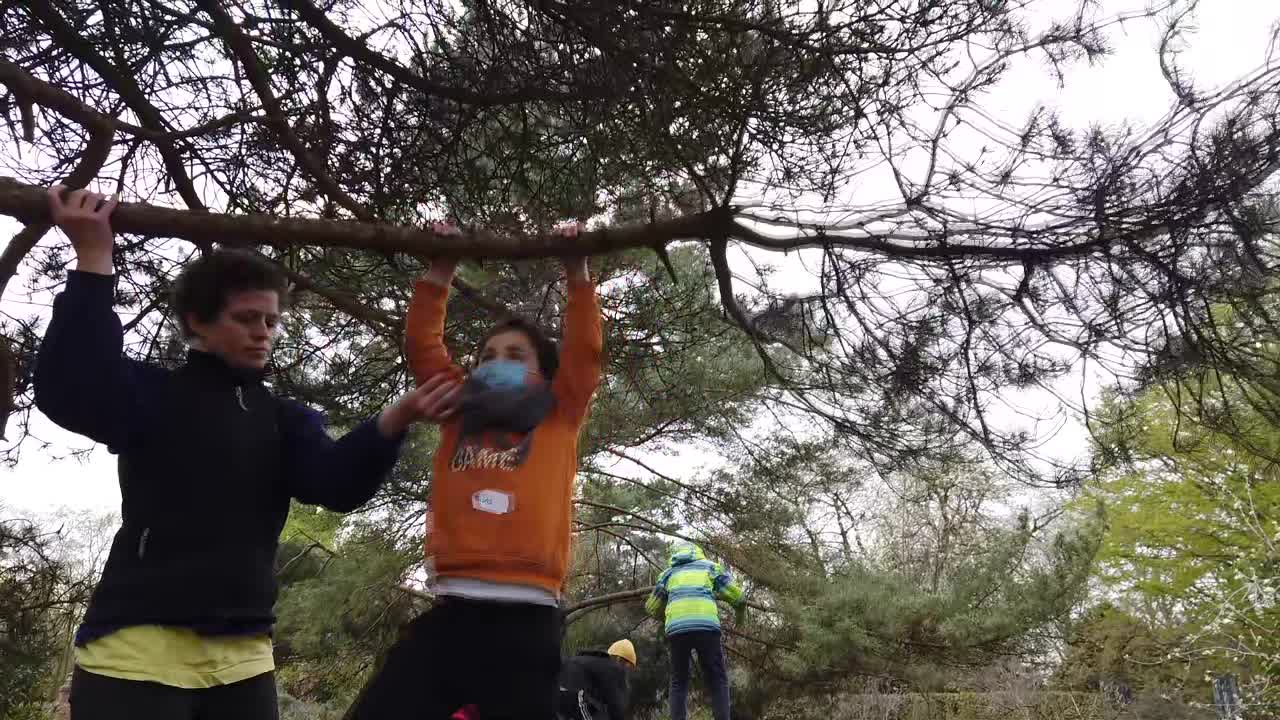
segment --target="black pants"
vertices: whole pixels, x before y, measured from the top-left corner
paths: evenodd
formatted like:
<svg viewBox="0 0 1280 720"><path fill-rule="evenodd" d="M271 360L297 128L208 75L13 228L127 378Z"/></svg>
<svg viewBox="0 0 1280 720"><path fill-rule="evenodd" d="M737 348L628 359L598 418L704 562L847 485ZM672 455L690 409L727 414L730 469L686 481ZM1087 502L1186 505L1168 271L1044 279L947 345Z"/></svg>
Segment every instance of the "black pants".
<svg viewBox="0 0 1280 720"><path fill-rule="evenodd" d="M707 691L711 697L714 720L730 720L730 703L729 684L720 631L693 631L669 636L672 671L670 690L670 720L687 720L687 699L690 681L690 660L693 653L697 653Z"/></svg>
<svg viewBox="0 0 1280 720"><path fill-rule="evenodd" d="M351 720L447 720L454 711L468 704L476 705L483 720L551 720L555 717L560 659L560 610L555 607L521 604L494 603L445 598L409 624L405 636L391 648L384 663L347 716Z"/></svg>
<svg viewBox="0 0 1280 720"><path fill-rule="evenodd" d="M267 673L233 684L203 689L183 689L150 682L117 679L87 672L77 667L73 673L69 700L72 720L278 720L277 696L274 673Z"/></svg>

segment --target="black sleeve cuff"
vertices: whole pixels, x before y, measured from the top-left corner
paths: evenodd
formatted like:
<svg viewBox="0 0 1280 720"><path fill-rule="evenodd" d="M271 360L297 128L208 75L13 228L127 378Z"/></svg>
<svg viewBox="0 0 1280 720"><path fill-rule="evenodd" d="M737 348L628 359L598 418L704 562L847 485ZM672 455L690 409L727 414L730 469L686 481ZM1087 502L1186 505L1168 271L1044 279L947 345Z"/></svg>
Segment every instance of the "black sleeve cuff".
<svg viewBox="0 0 1280 720"><path fill-rule="evenodd" d="M109 306L114 303L114 292L116 276L72 270L68 272L67 282L64 293L74 297L82 298L86 300L104 302Z"/></svg>
<svg viewBox="0 0 1280 720"><path fill-rule="evenodd" d="M360 434L360 444L371 452L383 457L392 457L392 464L398 455L399 449L407 435L408 429L402 430L393 437L389 438L383 435L377 426L379 416L375 415L367 419L350 432Z"/></svg>

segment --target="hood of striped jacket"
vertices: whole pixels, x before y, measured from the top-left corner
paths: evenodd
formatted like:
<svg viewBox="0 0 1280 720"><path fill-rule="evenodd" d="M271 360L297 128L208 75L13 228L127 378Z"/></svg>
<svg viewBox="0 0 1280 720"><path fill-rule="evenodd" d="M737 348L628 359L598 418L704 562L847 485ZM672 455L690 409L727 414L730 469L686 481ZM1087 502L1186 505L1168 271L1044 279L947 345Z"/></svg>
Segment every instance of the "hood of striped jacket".
<svg viewBox="0 0 1280 720"><path fill-rule="evenodd" d="M677 545L673 547L670 557L670 565L674 567L700 560L705 560L706 556L702 549L695 544L686 542Z"/></svg>

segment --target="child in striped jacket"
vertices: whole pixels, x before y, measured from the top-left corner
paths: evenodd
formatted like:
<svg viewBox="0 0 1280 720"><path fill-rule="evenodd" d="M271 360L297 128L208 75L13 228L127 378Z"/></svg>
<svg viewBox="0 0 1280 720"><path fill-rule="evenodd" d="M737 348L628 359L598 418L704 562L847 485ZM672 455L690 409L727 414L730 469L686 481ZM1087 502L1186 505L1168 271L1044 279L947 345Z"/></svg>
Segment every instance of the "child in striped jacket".
<svg viewBox="0 0 1280 720"><path fill-rule="evenodd" d="M696 651L711 698L715 720L729 720L730 710L729 686L716 599L722 600L734 607L740 623L746 606L743 592L724 568L707 558L701 549L692 543L680 543L673 549L669 567L660 577L646 603L646 610L665 624L672 664L670 702L670 720L686 720L691 656Z"/></svg>

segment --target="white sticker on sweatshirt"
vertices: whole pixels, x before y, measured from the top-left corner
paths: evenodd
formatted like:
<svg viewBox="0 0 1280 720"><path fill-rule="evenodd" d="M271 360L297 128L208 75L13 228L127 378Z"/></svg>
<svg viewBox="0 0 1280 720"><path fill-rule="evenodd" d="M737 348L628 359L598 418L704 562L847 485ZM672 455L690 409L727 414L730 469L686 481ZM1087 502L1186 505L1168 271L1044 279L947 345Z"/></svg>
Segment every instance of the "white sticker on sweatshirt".
<svg viewBox="0 0 1280 720"><path fill-rule="evenodd" d="M473 508L480 511L493 514L506 514L512 512L515 508L515 497L509 493L496 490L482 490L473 494L472 499Z"/></svg>

